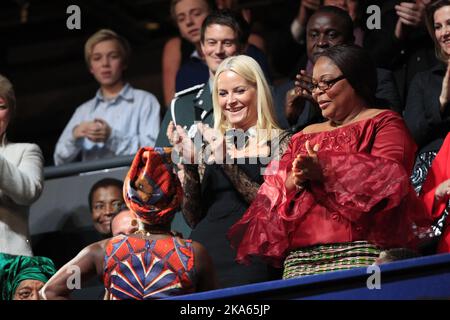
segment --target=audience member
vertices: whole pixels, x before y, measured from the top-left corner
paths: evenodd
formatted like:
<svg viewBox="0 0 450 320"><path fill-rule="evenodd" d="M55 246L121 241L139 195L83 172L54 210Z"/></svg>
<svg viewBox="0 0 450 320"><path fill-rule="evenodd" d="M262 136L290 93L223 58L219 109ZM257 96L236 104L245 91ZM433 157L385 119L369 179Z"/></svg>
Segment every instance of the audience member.
<svg viewBox="0 0 450 320"><path fill-rule="evenodd" d="M393 71L397 86L400 94L401 106L404 106L409 91L410 91L413 77L418 73L432 68L437 62L434 52L433 43L430 38L426 29L424 21L425 15L425 7L431 0L386 0L380 1L381 15L380 28L375 28L365 31L364 46L372 57L378 67L382 68L386 68Z"/></svg>
<svg viewBox="0 0 450 320"><path fill-rule="evenodd" d="M309 124L324 121L320 113L320 109L312 97L311 92L311 80L312 66L316 61L318 55L328 48L337 45L354 43L353 24L350 16L346 11L334 6L324 6L317 10L310 18L307 25L306 48L308 63L304 62L297 77L296 90L294 81L290 81L276 88L277 112L278 118L283 128L294 127L294 131L297 131ZM381 69L377 69L377 76L378 82L376 94L377 104L383 107L389 107L399 112L401 111L400 100L398 93L392 74L389 70Z"/></svg>
<svg viewBox="0 0 450 320"><path fill-rule="evenodd" d="M0 286L1 300L40 300L38 292L56 271L55 267L52 261L45 257L37 257L19 256L0 253Z"/></svg>
<svg viewBox="0 0 450 320"><path fill-rule="evenodd" d="M176 91L178 92L199 84L203 83L209 79L209 73L208 66L205 62L205 58L203 55L201 60L196 57L201 55L196 50L191 58L183 64L181 66L177 73L176 80ZM269 82L271 81L271 78L267 60L265 54L260 49L253 45L248 43L248 41L250 34L250 26L247 21L243 18L239 12L234 11L227 9L223 9L224 12L229 11L229 14L233 15L235 20L237 20L245 36L246 41L243 48L245 54L254 58L260 65ZM228 46L231 44L225 42L221 45Z"/></svg>
<svg viewBox="0 0 450 320"><path fill-rule="evenodd" d="M122 194L123 186L123 182L117 179L111 178L105 178L96 182L91 188L88 196L90 212L91 210L92 221L95 228L103 237L111 237L111 218L119 212L124 202Z"/></svg>
<svg viewBox="0 0 450 320"><path fill-rule="evenodd" d="M433 159L441 146L445 137L450 129L450 112L449 108L450 96L450 85L449 87L450 68L448 64L448 60L450 56L450 47L445 43L448 39L447 22L450 17L450 1L439 0L433 2L428 5L426 13L426 23L430 34L434 41L437 56L441 62L430 70L418 73L414 78L411 84L404 113L404 117L409 129L413 136L419 148L417 157L412 176L412 182L417 192L420 192L421 186L426 177L429 168Z"/></svg>
<svg viewBox="0 0 450 320"><path fill-rule="evenodd" d="M343 10L347 11L355 26L354 30L355 44L362 46L363 42L362 35L363 31L359 24L360 15L359 6L360 5L358 0L323 0L325 1L317 0L302 0L300 4L297 16L292 22L291 27L291 33L293 38L300 43L304 43L306 27L308 21L311 15L315 13L321 6L333 6L341 8Z"/></svg>
<svg viewBox="0 0 450 320"><path fill-rule="evenodd" d="M175 83L174 91L169 92L164 85L164 93L167 106L176 92L182 91L196 85L202 84L208 80L209 74L208 66L204 57L199 36L200 27L205 17L199 14L196 18L191 17L187 18L189 14L195 12L194 7L203 8L202 13L208 10L207 14L211 13L213 7L208 0L173 0L172 5L172 14L182 34L190 33L190 37L184 36L182 37L189 41L182 41L178 38L173 38L168 41L163 51L163 82L168 84L167 88L173 87L171 80ZM239 11L225 9L223 10L233 12L234 19L238 20L241 30L247 34L242 51L256 59L263 69L267 76L269 73L269 69L266 57L262 51L256 46L249 42L250 26L248 22L244 19ZM223 43L224 47L230 44ZM168 75L165 74L165 70L168 70ZM196 42L191 41L196 39ZM176 72L174 77L173 72Z"/></svg>
<svg viewBox="0 0 450 320"><path fill-rule="evenodd" d="M178 93L172 101L170 109L166 114L161 125L161 129L155 146L170 146L166 133L170 121L174 121L174 124L189 128L196 122L200 121L213 127L213 108L211 92L212 80L217 69L220 63L228 57L242 53L248 36L243 30L239 21L231 11L215 11L207 17L202 25L201 32L201 48L209 70L209 80L203 84Z"/></svg>
<svg viewBox="0 0 450 320"><path fill-rule="evenodd" d="M290 12L296 13L295 15L289 14L286 15L286 21L291 23L284 23L279 32L279 36L275 40L276 46L272 53L273 68L280 73L279 75L282 79L287 77L289 79L294 77L300 68L307 67L308 71L312 71L312 65L311 61L307 61L305 53L306 49L306 29L307 23L311 16L322 6L334 6L346 11L352 19L354 28L353 33L355 43L362 46L364 33L363 24L361 24L361 18L364 7L358 0L302 0L300 1L290 1L291 5Z"/></svg>
<svg viewBox="0 0 450 320"><path fill-rule="evenodd" d="M189 226L193 228L190 238L204 244L211 256L216 267L221 287L228 287L269 280L269 271L265 263L256 263L250 267L238 265L234 261L234 254L226 238L226 232L242 215L252 201L262 181L261 169L269 162L269 156L277 154L277 141L282 140L281 148L286 147L288 138L283 140L274 118L271 92L260 67L253 58L243 55L226 58L215 71L213 90L214 114L214 129L202 124L197 125L210 150L214 151L212 155L196 156L201 150L198 145L194 145L187 132L180 125L174 126L172 122L167 130L168 137L176 149L181 149L184 161L182 167L184 172L183 185L185 196L183 200L183 214ZM240 138L236 130L246 134ZM228 138L237 139L237 146ZM199 163L195 161L196 158L205 160ZM223 153L225 143L227 154ZM246 142L244 136L248 138Z"/></svg>
<svg viewBox="0 0 450 320"><path fill-rule="evenodd" d="M248 39L248 43L253 45L258 48L263 52L266 52L266 48L265 39L263 38L259 29L261 28L260 24L252 21L252 13L251 9L245 6L245 4L239 3L243 1L235 0L217 0L215 1L217 9L221 10L225 9L229 9L240 13L245 20L247 21L251 28L251 31Z"/></svg>
<svg viewBox="0 0 450 320"><path fill-rule="evenodd" d="M117 214L111 218L111 233L113 237L119 235L130 235L139 230L138 221L138 217L132 210L126 209L121 211Z"/></svg>
<svg viewBox="0 0 450 320"><path fill-rule="evenodd" d="M10 81L2 75L0 75L0 194L0 252L8 253L18 255L32 256L32 251L29 236L28 222L29 210L29 206L37 200L42 192L44 180L43 177L43 158L41 150L37 145L28 143L12 143L7 140L6 133L9 124L16 114L16 99L13 87Z"/></svg>
<svg viewBox="0 0 450 320"><path fill-rule="evenodd" d="M328 271L371 265L382 250L394 247L414 247L417 238L414 233L413 222L419 230L427 225L428 220L415 204L420 203L409 183L409 173L412 168L416 147L400 115L392 111L371 108L375 100L376 70L371 58L362 48L352 45L342 45L329 48L319 55L313 69L312 92L327 122L310 125L292 137L289 147L279 163L272 161L280 169L273 175L267 175L255 199L243 217L229 230L229 238L238 250L236 261L248 263L250 256L261 256L279 267L284 262L284 279Z"/></svg>
<svg viewBox="0 0 450 320"><path fill-rule="evenodd" d="M446 253L450 252L450 231L448 215L450 195L450 134L448 134L441 148L433 161L423 186L421 196L424 201L427 211L433 219L439 219L444 213L446 216L443 223L442 232L438 245L437 250L438 253Z"/></svg>
<svg viewBox="0 0 450 320"><path fill-rule="evenodd" d="M158 148L145 147L138 151L132 163L124 184L124 196L126 204L137 216L139 229L130 235L122 234L90 245L84 249L72 260L58 271L39 292L44 299L67 299L72 291L66 284L72 273L67 271L76 266L81 269L81 279L84 281L96 275L102 277L106 290L105 298L113 300L122 299L132 299L143 300L164 298L199 291L210 290L216 287L215 273L209 255L201 244L191 240L184 240L173 235L170 230L170 223L182 200L183 194L178 180L171 170L171 151Z"/></svg>
<svg viewBox="0 0 450 320"><path fill-rule="evenodd" d="M126 82L123 75L129 64L130 49L127 41L113 31L104 29L97 32L88 39L85 45L85 59L89 70L101 86L94 98L79 106L66 126L56 145L54 155L55 166L74 161L80 153L83 161L125 155L133 155L141 146L153 146L159 131L160 115L160 105L154 95L148 92L136 89Z"/></svg>
<svg viewBox="0 0 450 320"><path fill-rule="evenodd" d="M173 98L175 93L175 85L177 72L182 64L189 60L193 51L201 54L200 41L200 31L203 21L212 9L212 4L206 0L172 0L170 7L172 20L175 22L180 33L180 37L174 37L168 40L163 48L162 59L162 80L164 99L164 106L169 106L170 102Z"/></svg>

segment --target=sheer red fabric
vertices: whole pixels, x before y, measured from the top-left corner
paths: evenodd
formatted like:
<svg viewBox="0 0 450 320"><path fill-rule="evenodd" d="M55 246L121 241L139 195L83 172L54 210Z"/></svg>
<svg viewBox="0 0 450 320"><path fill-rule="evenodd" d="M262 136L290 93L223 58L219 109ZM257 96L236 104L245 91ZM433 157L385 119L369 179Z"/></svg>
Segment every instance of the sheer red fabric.
<svg viewBox="0 0 450 320"><path fill-rule="evenodd" d="M276 266L281 266L286 255L293 249L314 245L365 240L382 248L399 247L414 247L416 238L413 227L413 223L419 226L428 227L429 221L409 182L409 176L414 162L416 147L401 117L392 111L385 111L370 119L364 120L330 131L307 134L299 133L293 136L288 149L279 162L272 162L266 171L265 182L261 187L256 198L244 215L229 231L228 236L233 247L237 249L237 262L248 264L251 256L259 256ZM305 144L308 139L312 145L320 144L318 156L325 178L322 183L310 183L303 192L286 192L285 181L291 169L292 162L297 154L307 154Z"/></svg>
<svg viewBox="0 0 450 320"><path fill-rule="evenodd" d="M430 169L428 172L427 177L422 189L421 195L428 213L433 220L439 218L448 204L449 198L447 197L438 202L435 200L434 196L436 189L441 183L450 178L450 134L448 134L441 148L433 161ZM445 253L450 252L450 227L449 218L447 218L444 224L443 233L439 242L437 250L438 253Z"/></svg>

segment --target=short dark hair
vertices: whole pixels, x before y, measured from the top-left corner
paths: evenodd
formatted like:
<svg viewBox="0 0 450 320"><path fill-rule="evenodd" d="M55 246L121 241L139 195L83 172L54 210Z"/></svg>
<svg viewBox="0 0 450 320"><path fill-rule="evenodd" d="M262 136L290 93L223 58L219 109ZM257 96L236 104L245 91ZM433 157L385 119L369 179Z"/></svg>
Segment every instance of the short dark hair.
<svg viewBox="0 0 450 320"><path fill-rule="evenodd" d="M430 2L426 7L425 20L426 26L430 35L433 40L435 48L436 57L443 62L447 63L449 57L441 47L438 40L436 39L434 27L434 13L441 8L446 6L450 6L450 0L439 0Z"/></svg>
<svg viewBox="0 0 450 320"><path fill-rule="evenodd" d="M104 188L112 186L116 187L122 191L123 187L123 181L113 178L104 178L94 183L89 192L88 198L90 211L92 212L92 205L93 195L96 190L100 188Z"/></svg>
<svg viewBox="0 0 450 320"><path fill-rule="evenodd" d="M237 44L239 48L243 48L247 43L250 33L250 26L240 13L229 9L225 9L221 10L216 10L212 12L207 16L203 22L201 29L201 42L203 43L205 39L205 34L206 28L210 26L215 24L222 25L226 26L230 28L235 32L238 43Z"/></svg>
<svg viewBox="0 0 450 320"><path fill-rule="evenodd" d="M328 48L322 53L318 55L318 59L323 56L329 58L338 67L357 94L370 106L376 102L375 95L377 87L377 73L375 64L368 53L362 47L352 44L344 44Z"/></svg>
<svg viewBox="0 0 450 320"><path fill-rule="evenodd" d="M313 15L309 18L308 23L314 17L321 14L331 14L337 16L340 20L344 28L343 30L343 37L345 38L345 42L349 44L353 44L354 40L354 25L352 20L348 12L338 7L332 6L322 6L317 10L315 11Z"/></svg>

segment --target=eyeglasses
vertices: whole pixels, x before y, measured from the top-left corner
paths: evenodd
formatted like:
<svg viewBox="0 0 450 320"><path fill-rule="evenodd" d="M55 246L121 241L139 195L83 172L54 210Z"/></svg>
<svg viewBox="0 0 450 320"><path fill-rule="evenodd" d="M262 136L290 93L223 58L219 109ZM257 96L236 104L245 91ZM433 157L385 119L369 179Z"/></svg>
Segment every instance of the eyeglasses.
<svg viewBox="0 0 450 320"><path fill-rule="evenodd" d="M340 75L334 79L328 80L324 80L317 82L319 83L312 82L311 85L311 92L316 89L318 89L321 91L325 92L328 90L335 84L339 81L346 78L345 77L344 75Z"/></svg>

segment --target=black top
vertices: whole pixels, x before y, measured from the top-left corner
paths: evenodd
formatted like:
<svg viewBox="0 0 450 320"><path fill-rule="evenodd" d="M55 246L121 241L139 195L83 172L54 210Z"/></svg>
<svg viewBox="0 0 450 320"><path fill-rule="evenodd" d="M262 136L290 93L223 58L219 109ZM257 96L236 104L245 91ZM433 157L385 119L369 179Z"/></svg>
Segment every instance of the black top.
<svg viewBox="0 0 450 320"><path fill-rule="evenodd" d="M249 266L239 265L234 260L236 253L231 247L226 235L231 226L241 218L249 205L242 196L236 189L221 165L212 164L214 165L206 165L201 187L202 205L203 217L193 230L191 234L192 239L199 242L205 246L212 259L217 272L220 287L226 287L242 285L256 282L260 282L269 280L267 265L261 262L256 262ZM261 163L255 164L249 164L250 160L256 161L256 159L244 158L245 164L237 164L240 170L246 174L249 179L259 184L263 183L263 177L260 171L262 167Z"/></svg>
<svg viewBox="0 0 450 320"><path fill-rule="evenodd" d="M404 113L404 118L418 146L419 152L434 151L439 151L445 137L450 130L450 104L446 107L444 113L441 114L440 109L439 97L442 89L442 83L446 70L446 65L440 63L430 70L423 72L417 74L412 81L407 100L406 107Z"/></svg>

